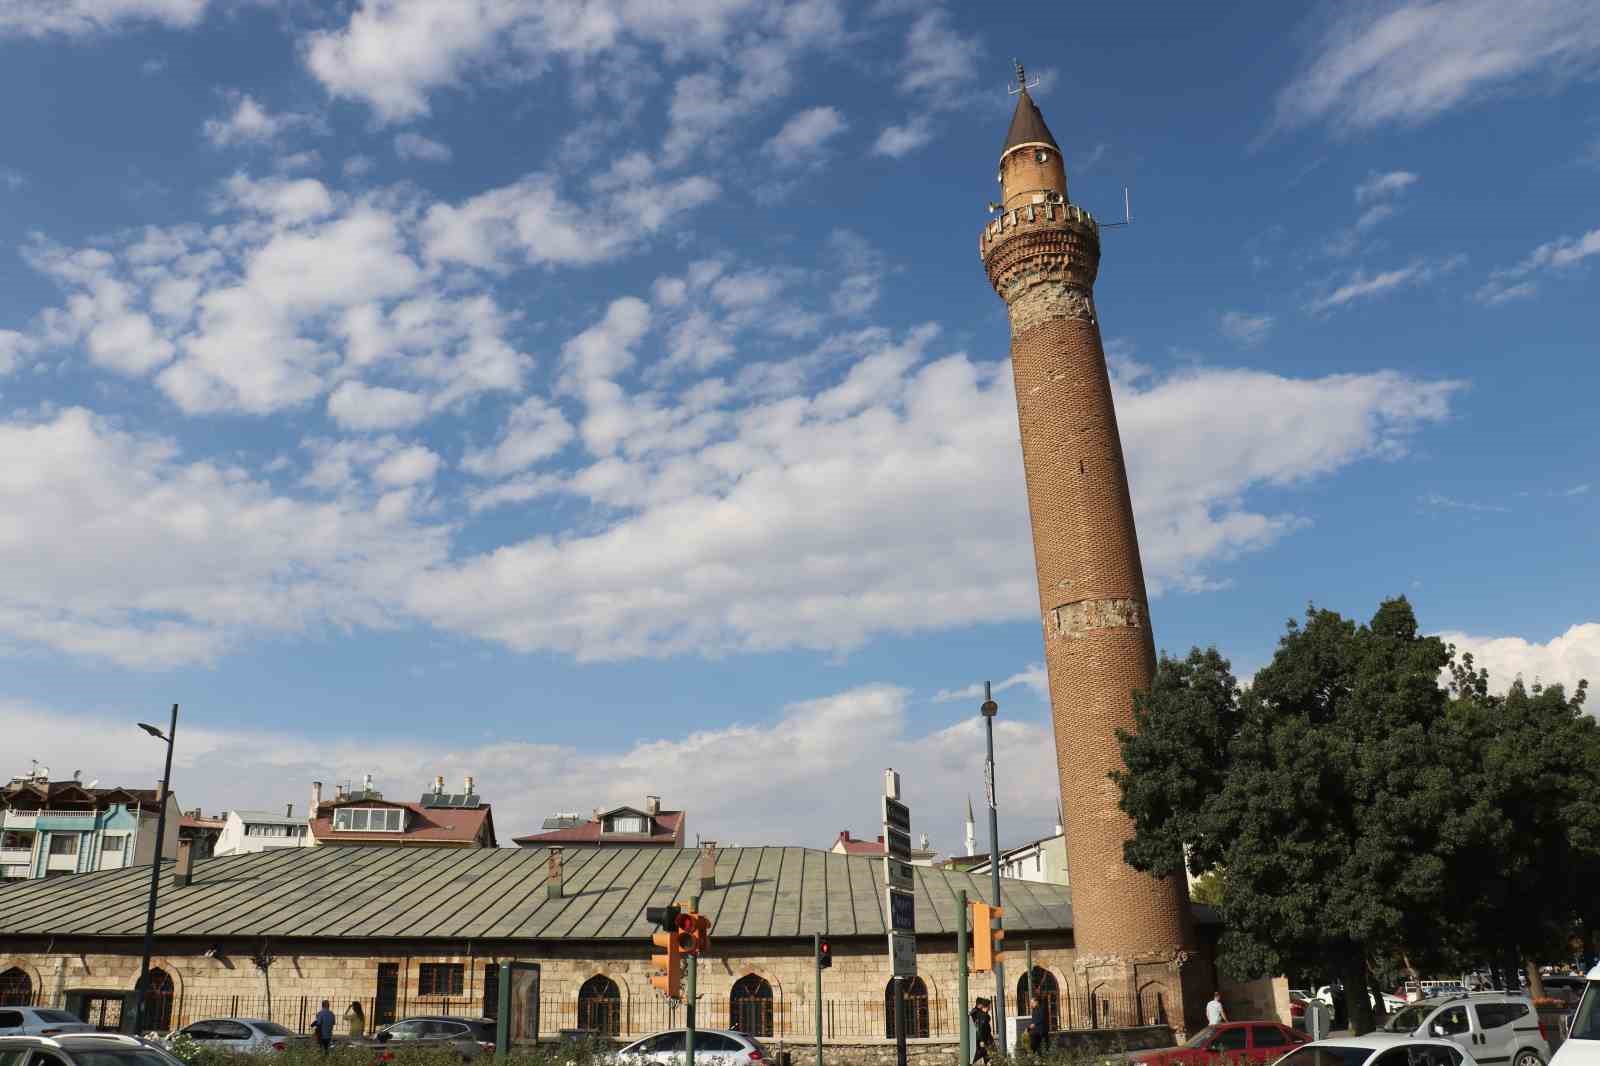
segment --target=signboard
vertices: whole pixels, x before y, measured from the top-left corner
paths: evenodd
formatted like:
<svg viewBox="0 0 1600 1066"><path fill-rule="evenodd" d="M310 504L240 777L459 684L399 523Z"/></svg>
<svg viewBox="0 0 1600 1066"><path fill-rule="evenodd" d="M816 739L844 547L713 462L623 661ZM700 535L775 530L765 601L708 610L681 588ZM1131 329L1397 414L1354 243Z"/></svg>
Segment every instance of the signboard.
<svg viewBox="0 0 1600 1066"><path fill-rule="evenodd" d="M910 829L910 814L909 809L904 803L886 796L884 800L883 820L886 825L909 835Z"/></svg>
<svg viewBox="0 0 1600 1066"><path fill-rule="evenodd" d="M890 929L897 933L915 933L915 921L914 894L909 891L903 891L891 887L886 890L888 905L887 909L890 916Z"/></svg>
<svg viewBox="0 0 1600 1066"><path fill-rule="evenodd" d="M911 858L911 839L909 833L901 831L885 822L885 833L886 851L889 858L908 862Z"/></svg>
<svg viewBox="0 0 1600 1066"><path fill-rule="evenodd" d="M908 977L917 975L915 935L908 933L890 933L891 975L897 977Z"/></svg>
<svg viewBox="0 0 1600 1066"><path fill-rule="evenodd" d="M887 873L886 880L889 887L906 891L913 891L915 886L915 879L913 869L910 863L893 859L886 859L886 865Z"/></svg>

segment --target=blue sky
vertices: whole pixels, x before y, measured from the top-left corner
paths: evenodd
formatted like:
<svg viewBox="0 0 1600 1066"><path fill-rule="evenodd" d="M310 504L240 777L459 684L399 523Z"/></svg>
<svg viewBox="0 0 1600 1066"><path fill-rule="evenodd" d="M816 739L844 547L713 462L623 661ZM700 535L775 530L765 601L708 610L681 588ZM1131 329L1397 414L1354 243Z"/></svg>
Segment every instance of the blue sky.
<svg viewBox="0 0 1600 1066"><path fill-rule="evenodd" d="M0 722L11 761L136 785L159 763L129 723L182 702L179 799L208 809L301 802L310 782L376 777L392 794L418 793L434 773L476 773L507 837L548 812L661 796L689 810L691 836L823 845L841 828L872 834L879 768L895 764L934 846L956 849L965 795L982 793L973 684L1002 681L1003 836L1020 840L1054 821L1054 791L1003 308L985 282L975 250L1012 101L1006 91L1017 49L1068 161L1070 197L1110 222L1130 188L1135 225L1106 232L1097 301L1113 368L1160 648L1216 644L1248 675L1308 602L1366 616L1385 595L1410 595L1425 625L1476 651L1499 675L1568 681L1600 674L1595 538L1600 11L1583 0L1528 2L1509 20L1494 3L1082 7L1057 20L965 4L643 0L306 3L214 0L15 0L1 5L0 246Z"/></svg>

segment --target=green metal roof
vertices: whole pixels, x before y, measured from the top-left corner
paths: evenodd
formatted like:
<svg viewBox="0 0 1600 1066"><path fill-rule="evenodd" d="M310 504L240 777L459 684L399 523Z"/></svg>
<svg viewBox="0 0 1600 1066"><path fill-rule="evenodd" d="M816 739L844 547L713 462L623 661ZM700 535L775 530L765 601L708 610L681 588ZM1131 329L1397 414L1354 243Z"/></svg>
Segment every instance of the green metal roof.
<svg viewBox="0 0 1600 1066"><path fill-rule="evenodd" d="M614 940L647 938L654 929L644 919L644 908L687 899L699 890L700 859L694 849L621 847L569 848L563 852L564 892L559 899L546 898L546 850L343 845L284 849L198 860L191 886L178 887L164 874L156 925L159 936ZM884 935L883 860L794 847L725 848L717 854L716 887L700 893L700 910L712 918L717 937L757 938ZM142 935L150 871L135 868L16 883L0 889L0 945L7 936L132 937ZM989 899L989 877L915 866L917 933L954 933L959 890L980 901ZM1070 891L1064 886L1004 879L1002 891L1008 931L1064 931L1071 928Z"/></svg>

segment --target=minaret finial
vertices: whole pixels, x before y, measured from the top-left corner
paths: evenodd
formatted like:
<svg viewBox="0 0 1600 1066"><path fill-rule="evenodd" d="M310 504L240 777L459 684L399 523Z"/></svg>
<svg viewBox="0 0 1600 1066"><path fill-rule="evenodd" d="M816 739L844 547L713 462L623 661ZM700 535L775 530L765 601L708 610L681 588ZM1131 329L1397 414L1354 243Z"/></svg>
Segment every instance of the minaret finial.
<svg viewBox="0 0 1600 1066"><path fill-rule="evenodd" d="M1024 67L1020 59L1014 59L1014 63L1016 79L1016 87L1009 90L1010 95L1026 94L1028 89L1036 86L1040 83L1037 77L1030 83L1027 79Z"/></svg>

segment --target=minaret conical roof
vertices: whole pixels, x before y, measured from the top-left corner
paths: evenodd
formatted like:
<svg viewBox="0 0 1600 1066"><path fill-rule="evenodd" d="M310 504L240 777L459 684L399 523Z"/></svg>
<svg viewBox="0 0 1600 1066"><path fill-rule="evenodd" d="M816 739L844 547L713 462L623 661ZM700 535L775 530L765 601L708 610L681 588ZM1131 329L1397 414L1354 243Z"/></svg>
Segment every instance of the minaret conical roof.
<svg viewBox="0 0 1600 1066"><path fill-rule="evenodd" d="M1059 146L1045 122L1039 109L1024 86L1018 96L1018 102L1013 115L1001 155L1020 145L1032 143L1045 143L1059 150Z"/></svg>

